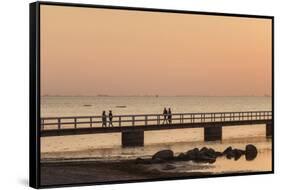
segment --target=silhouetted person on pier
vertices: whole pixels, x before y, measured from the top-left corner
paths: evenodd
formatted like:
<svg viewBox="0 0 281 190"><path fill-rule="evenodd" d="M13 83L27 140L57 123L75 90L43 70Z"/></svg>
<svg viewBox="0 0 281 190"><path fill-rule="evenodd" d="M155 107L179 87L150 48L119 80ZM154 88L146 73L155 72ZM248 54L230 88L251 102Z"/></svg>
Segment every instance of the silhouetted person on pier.
<svg viewBox="0 0 281 190"><path fill-rule="evenodd" d="M163 123L163 124L168 123L167 119L167 115L168 113L166 108L164 108L163 113L164 118Z"/></svg>
<svg viewBox="0 0 281 190"><path fill-rule="evenodd" d="M113 116L111 109L109 112L108 118L109 116L109 126L108 124L109 128L111 125L113 128L113 122L112 124Z"/></svg>
<svg viewBox="0 0 281 190"><path fill-rule="evenodd" d="M106 116L107 118L106 114L105 110L104 112L103 110L102 117L102 127L106 127L107 120Z"/></svg>
<svg viewBox="0 0 281 190"><path fill-rule="evenodd" d="M169 108L167 114L167 118L170 125L172 122L172 116L171 109Z"/></svg>

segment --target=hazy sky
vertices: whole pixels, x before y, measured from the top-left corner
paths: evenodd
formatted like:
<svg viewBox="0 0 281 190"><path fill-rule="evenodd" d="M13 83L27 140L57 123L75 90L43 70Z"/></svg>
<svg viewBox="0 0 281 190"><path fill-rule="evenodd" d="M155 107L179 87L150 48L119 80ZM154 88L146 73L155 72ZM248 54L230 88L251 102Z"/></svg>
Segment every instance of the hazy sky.
<svg viewBox="0 0 281 190"><path fill-rule="evenodd" d="M201 95L230 96L271 94L271 19L261 19L198 15L133 11L41 5L41 95L95 95L99 94L118 95Z"/></svg>

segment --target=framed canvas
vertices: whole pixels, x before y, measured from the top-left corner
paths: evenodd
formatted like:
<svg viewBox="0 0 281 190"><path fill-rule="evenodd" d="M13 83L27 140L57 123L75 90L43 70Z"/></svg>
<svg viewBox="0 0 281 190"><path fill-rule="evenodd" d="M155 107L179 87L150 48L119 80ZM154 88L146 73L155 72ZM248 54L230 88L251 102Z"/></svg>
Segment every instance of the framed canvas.
<svg viewBox="0 0 281 190"><path fill-rule="evenodd" d="M251 15L128 7L48 2L35 2L30 4L30 186L35 188L120 183L230 176L256 174L274 173L274 80L274 75L274 20L272 16Z"/></svg>

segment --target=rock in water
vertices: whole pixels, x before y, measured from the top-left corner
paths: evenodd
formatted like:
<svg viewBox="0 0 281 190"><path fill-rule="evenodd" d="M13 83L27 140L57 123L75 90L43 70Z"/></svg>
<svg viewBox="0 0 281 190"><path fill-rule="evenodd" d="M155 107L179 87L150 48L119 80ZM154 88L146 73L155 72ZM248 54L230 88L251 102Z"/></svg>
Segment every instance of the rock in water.
<svg viewBox="0 0 281 190"><path fill-rule="evenodd" d="M235 150L231 150L226 152L226 157L227 159L231 159L235 157Z"/></svg>
<svg viewBox="0 0 281 190"><path fill-rule="evenodd" d="M218 151L215 152L216 157L224 156L223 155L223 153Z"/></svg>
<svg viewBox="0 0 281 190"><path fill-rule="evenodd" d="M217 160L216 159L215 157L211 157L200 153L197 157L197 158L192 161L197 162L198 162L201 163L199 162L206 163L213 163Z"/></svg>
<svg viewBox="0 0 281 190"><path fill-rule="evenodd" d="M154 154L152 157L153 160L157 159L164 160L170 160L174 158L174 154L172 150L163 150L161 151L160 151Z"/></svg>
<svg viewBox="0 0 281 190"><path fill-rule="evenodd" d="M228 155L232 150L232 147L230 146L224 150L222 154L224 155Z"/></svg>
<svg viewBox="0 0 281 190"><path fill-rule="evenodd" d="M245 154L247 162L248 161L250 161L255 159L258 153L257 149L254 145L250 144L246 146L246 150Z"/></svg>
<svg viewBox="0 0 281 190"><path fill-rule="evenodd" d="M217 157L216 154L215 150L211 148L210 148L206 150L204 154L211 158L216 158Z"/></svg>
<svg viewBox="0 0 281 190"><path fill-rule="evenodd" d="M197 159L200 152L198 148L193 148L195 149L190 150L185 153L185 158L188 160L193 160Z"/></svg>
<svg viewBox="0 0 281 190"><path fill-rule="evenodd" d="M214 163L216 160L216 155L214 150L210 148L204 147L199 150L198 148L195 148L186 152L185 156L185 160L192 160L192 161L200 163L200 162L205 163Z"/></svg>
<svg viewBox="0 0 281 190"><path fill-rule="evenodd" d="M200 152L203 152L208 151L208 148L206 147L204 147L200 149Z"/></svg>
<svg viewBox="0 0 281 190"><path fill-rule="evenodd" d="M138 157L137 159L136 157L135 163L138 164L143 162L143 159Z"/></svg>
<svg viewBox="0 0 281 190"><path fill-rule="evenodd" d="M186 156L184 153L180 153L177 157L178 160L186 160L187 157Z"/></svg>
<svg viewBox="0 0 281 190"><path fill-rule="evenodd" d="M149 164L150 162L150 161L143 159L139 157L137 159L136 157L135 163L138 164Z"/></svg>
<svg viewBox="0 0 281 190"><path fill-rule="evenodd" d="M234 159L235 161L239 160L242 155L242 151L238 149L233 149L234 155Z"/></svg>
<svg viewBox="0 0 281 190"><path fill-rule="evenodd" d="M216 158L213 158L209 159L208 163L212 164L216 162Z"/></svg>

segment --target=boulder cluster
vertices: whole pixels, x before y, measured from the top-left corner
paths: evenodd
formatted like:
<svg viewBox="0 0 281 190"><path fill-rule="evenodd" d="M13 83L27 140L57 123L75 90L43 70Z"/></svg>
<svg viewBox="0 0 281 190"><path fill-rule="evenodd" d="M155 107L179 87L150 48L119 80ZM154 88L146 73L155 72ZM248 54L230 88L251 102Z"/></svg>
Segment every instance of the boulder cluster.
<svg viewBox="0 0 281 190"><path fill-rule="evenodd" d="M250 144L245 147L245 150L238 149L234 149L230 146L223 151L224 152L215 151L214 149L205 147L201 148L202 149L195 148L179 154L179 155L175 156L173 151L168 149L159 151L153 155L151 159L146 159L138 158L136 159L136 163L144 163L142 164L151 163L163 163L169 161L191 161L199 163L214 163L218 157L223 157L224 155L227 159L231 159L238 160L240 159L242 155L245 155L246 161L250 161L255 159L257 155L257 149L254 145Z"/></svg>

